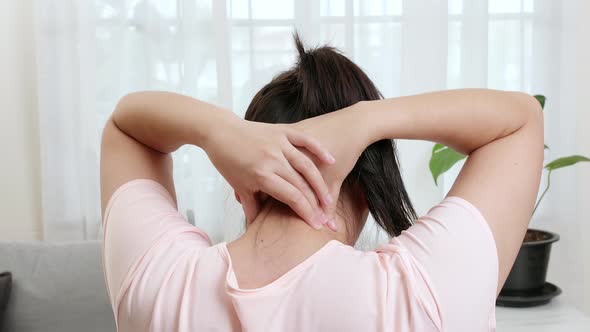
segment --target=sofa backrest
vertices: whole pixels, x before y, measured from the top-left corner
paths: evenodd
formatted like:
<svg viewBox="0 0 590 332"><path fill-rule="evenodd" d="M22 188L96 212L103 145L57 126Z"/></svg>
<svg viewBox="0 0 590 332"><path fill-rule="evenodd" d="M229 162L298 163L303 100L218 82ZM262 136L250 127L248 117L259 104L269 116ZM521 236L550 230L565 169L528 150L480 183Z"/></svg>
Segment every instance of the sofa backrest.
<svg viewBox="0 0 590 332"><path fill-rule="evenodd" d="M107 295L102 269L100 241L87 241L83 242L56 244L40 242L30 243L14 243L0 242L0 271L11 271L13 276L13 286L4 323L4 331L32 332L43 331L58 331L62 332L75 331L103 332L116 330L112 312Z"/></svg>

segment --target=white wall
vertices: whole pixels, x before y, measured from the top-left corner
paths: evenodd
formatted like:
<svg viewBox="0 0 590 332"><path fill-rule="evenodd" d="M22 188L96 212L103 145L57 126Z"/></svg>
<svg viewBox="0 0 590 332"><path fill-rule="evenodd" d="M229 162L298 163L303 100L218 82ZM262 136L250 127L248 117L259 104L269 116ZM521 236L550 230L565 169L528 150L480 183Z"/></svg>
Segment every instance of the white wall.
<svg viewBox="0 0 590 332"><path fill-rule="evenodd" d="M590 163L584 163L554 172L551 179L551 188L543 203L545 207L538 218L533 220L533 226L556 232L562 237L553 247L548 276L548 280L558 285L563 291L562 298L590 315L590 241L588 237L590 230ZM559 81L559 95L545 114L546 131L545 141L551 148L548 160L565 155L578 154L590 156L590 100L588 92L590 88L590 39L587 34L590 29L590 23L587 18L590 8L590 1L563 1L562 6L561 29L561 43L553 46L561 49L561 62L555 70ZM556 146L551 144L558 141L562 144ZM547 102L552 102L550 94Z"/></svg>
<svg viewBox="0 0 590 332"><path fill-rule="evenodd" d="M0 43L2 49L0 57L0 151L2 156L0 164L0 240L34 240L42 238L42 230L40 222L40 187L39 148L37 124L35 80L33 11L33 0L0 1Z"/></svg>
<svg viewBox="0 0 590 332"><path fill-rule="evenodd" d="M590 157L590 39L588 35L590 24L588 17L590 13L590 1L578 1L574 3L567 0L564 4L564 28L563 32L569 39L564 40L569 43L562 49L571 59L566 61L565 69L572 75L566 79L571 82L568 97L571 97L571 105L576 109L576 152ZM590 241L588 237L590 233L590 163L577 167L576 174L578 179L576 192L577 220L581 225L579 246L574 250L580 250L580 254L568 253L581 259L576 264L581 266L582 281L579 290L581 297L577 304L590 315Z"/></svg>
<svg viewBox="0 0 590 332"><path fill-rule="evenodd" d="M581 169L577 170L580 180L577 193L578 209L578 216L583 224L582 234L584 238L582 242L582 261L585 262L583 274L584 276L584 293L583 309L590 315L590 240L587 238L590 233L590 164ZM585 80L585 84L578 85L577 98L580 101L578 111L578 118L580 123L585 125L580 126L577 131L578 143L579 141L578 151L586 156L590 156L590 104L587 91L581 90L590 88L590 64L587 59L590 59L590 41L587 41L584 48L580 53L581 59L584 59L580 73ZM587 18L585 18L586 26L584 31L589 31L590 27ZM586 9L585 13L590 13L590 3L586 3ZM585 35L586 41L589 36Z"/></svg>

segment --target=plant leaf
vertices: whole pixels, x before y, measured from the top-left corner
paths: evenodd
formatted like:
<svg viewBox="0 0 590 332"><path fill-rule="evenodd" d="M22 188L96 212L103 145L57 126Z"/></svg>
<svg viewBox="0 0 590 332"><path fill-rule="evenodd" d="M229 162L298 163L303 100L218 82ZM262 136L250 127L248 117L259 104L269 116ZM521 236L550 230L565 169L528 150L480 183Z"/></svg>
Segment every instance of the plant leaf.
<svg viewBox="0 0 590 332"><path fill-rule="evenodd" d="M441 144L438 143L433 146L431 158L429 164L430 171L434 179L435 185L438 185L437 180L439 176L447 171L454 165L458 162L466 157L466 156L452 149Z"/></svg>
<svg viewBox="0 0 590 332"><path fill-rule="evenodd" d="M545 143L544 145L544 149L550 149L549 146L548 147Z"/></svg>
<svg viewBox="0 0 590 332"><path fill-rule="evenodd" d="M543 109L544 109L546 98L545 96L541 95L534 95L534 98L536 98L538 102L539 102Z"/></svg>
<svg viewBox="0 0 590 332"><path fill-rule="evenodd" d="M590 162L590 158L584 156L578 155L571 155L573 156L569 156L556 159L545 165L544 168L550 171L552 171L561 168L573 165L579 162Z"/></svg>

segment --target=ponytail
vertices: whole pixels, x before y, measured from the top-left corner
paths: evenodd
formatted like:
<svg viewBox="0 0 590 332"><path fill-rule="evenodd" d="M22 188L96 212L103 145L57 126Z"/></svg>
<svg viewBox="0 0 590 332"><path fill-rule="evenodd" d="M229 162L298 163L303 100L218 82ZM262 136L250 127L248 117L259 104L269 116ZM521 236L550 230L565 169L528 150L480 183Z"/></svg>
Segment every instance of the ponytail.
<svg viewBox="0 0 590 332"><path fill-rule="evenodd" d="M336 49L328 45L306 51L299 37L296 33L294 39L299 57L294 67L278 75L255 95L244 116L247 120L271 123L293 123L309 118L338 110L352 105L360 101L383 99L382 95L361 68L356 65ZM343 187L359 188L366 200L369 211L373 216L377 224L392 237L398 235L404 230L410 227L417 216L402 181L395 142L391 140L381 140L370 145L363 151L352 170L344 181Z"/></svg>

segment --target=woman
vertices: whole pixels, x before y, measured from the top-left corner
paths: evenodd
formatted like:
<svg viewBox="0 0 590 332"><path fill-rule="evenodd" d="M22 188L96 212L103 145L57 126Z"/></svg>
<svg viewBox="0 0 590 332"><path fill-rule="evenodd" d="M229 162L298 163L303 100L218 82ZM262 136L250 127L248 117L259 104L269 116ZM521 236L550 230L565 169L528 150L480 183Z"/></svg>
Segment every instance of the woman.
<svg viewBox="0 0 590 332"><path fill-rule="evenodd" d="M385 100L361 69L331 47L305 50L296 36L299 60L293 68L277 76L254 97L243 121L230 112L182 95L159 92L133 93L122 98L103 132L101 167L101 183L104 223L104 266L106 282L119 331L494 331L494 301L510 270L527 228L539 184L543 157L543 122L539 103L527 94L479 89L444 91ZM246 214L246 234L232 242L212 245L206 233L188 223L177 210L170 153L186 143L203 148L219 171L231 185ZM469 156L448 195L417 221L399 172L393 139L419 139L443 143ZM372 252L359 252L353 248L369 212L392 239Z"/></svg>

